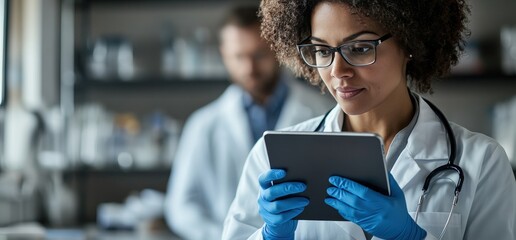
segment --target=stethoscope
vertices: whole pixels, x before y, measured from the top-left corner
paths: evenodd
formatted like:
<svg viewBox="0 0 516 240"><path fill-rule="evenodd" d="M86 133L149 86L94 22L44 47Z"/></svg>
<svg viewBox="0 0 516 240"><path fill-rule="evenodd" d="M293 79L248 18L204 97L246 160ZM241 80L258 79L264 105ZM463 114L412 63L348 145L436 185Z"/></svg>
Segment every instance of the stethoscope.
<svg viewBox="0 0 516 240"><path fill-rule="evenodd" d="M427 99L423 98L423 99L430 107L438 117L440 121L446 130L447 136L449 143L449 147L450 153L448 163L445 164L435 169L426 177L422 190L422 194L419 199L415 215L415 222L417 223L418 216L422 205L425 199L428 194L428 191L432 178L438 174L450 170L455 172L458 174L459 178L456 184L454 196L452 204L447 220L441 233L439 239L442 239L446 230L452 215L454 209L457 204L459 195L463 185L464 177L463 170L459 166L454 163L456 158L456 142L454 134L448 121L443 113L433 104ZM318 125L313 132L318 132L323 131L325 121L331 110L324 115L322 119Z"/></svg>

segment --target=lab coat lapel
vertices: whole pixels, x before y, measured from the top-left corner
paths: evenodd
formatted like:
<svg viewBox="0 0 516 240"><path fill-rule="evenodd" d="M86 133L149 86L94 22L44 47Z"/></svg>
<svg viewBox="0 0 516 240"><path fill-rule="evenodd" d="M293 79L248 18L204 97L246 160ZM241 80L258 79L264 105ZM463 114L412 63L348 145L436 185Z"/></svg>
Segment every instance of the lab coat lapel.
<svg viewBox="0 0 516 240"><path fill-rule="evenodd" d="M342 127L344 116L344 114L340 107L340 105L336 104L336 106L332 109L331 110L326 117L324 121L324 125L323 130L325 132L340 132L342 131Z"/></svg>
<svg viewBox="0 0 516 240"><path fill-rule="evenodd" d="M309 89L301 85L301 83L294 79L289 78L285 73L282 77L282 81L286 83L289 89L288 94L283 107L280 115L276 124L275 129L280 129L291 126L309 119L317 115L315 110L309 107L304 103L303 98ZM316 111L319 112L320 108Z"/></svg>
<svg viewBox="0 0 516 240"><path fill-rule="evenodd" d="M308 119L313 116L312 110L306 106L302 104L299 100L301 96L300 97L300 92L295 88L297 87L292 87L292 84L289 84L289 92L286 100L283 107L275 128L280 129L290 126Z"/></svg>
<svg viewBox="0 0 516 240"><path fill-rule="evenodd" d="M438 117L423 99L419 97L420 110L418 119L414 128L408 139L407 146L400 155L393 167L391 172L398 184L402 189L422 171L426 174L430 171L421 165L433 160L442 160L448 158L448 143L446 133Z"/></svg>
<svg viewBox="0 0 516 240"><path fill-rule="evenodd" d="M418 173L419 173L421 169L415 160L408 155L404 150L400 155L393 167L391 173L402 190Z"/></svg>
<svg viewBox="0 0 516 240"><path fill-rule="evenodd" d="M221 122L227 123L226 130L230 133L232 137L231 139L234 139L235 149L244 149L249 152L253 144L252 139L250 128L246 113L242 103L243 93L244 95L243 89L235 85L231 85L224 94L222 103L223 116L226 120Z"/></svg>

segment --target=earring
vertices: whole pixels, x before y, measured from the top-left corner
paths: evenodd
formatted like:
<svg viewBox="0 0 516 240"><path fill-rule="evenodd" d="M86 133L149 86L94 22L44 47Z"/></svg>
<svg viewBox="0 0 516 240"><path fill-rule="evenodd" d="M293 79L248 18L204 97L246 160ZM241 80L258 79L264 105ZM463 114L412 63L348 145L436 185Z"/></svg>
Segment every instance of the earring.
<svg viewBox="0 0 516 240"><path fill-rule="evenodd" d="M411 54L409 54L409 58L412 59L413 57L413 55Z"/></svg>

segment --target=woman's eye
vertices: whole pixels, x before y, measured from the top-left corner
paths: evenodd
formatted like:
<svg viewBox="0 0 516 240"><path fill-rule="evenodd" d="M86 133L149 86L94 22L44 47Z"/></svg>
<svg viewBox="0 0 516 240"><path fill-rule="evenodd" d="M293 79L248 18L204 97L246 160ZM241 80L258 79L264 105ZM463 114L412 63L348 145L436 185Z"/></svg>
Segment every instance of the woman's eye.
<svg viewBox="0 0 516 240"><path fill-rule="evenodd" d="M331 56L332 52L328 49L316 49L315 52L317 57L327 57Z"/></svg>
<svg viewBox="0 0 516 240"><path fill-rule="evenodd" d="M372 48L368 46L352 46L354 47L350 47L350 52L353 54L361 55L362 54L366 54L370 52L371 52Z"/></svg>

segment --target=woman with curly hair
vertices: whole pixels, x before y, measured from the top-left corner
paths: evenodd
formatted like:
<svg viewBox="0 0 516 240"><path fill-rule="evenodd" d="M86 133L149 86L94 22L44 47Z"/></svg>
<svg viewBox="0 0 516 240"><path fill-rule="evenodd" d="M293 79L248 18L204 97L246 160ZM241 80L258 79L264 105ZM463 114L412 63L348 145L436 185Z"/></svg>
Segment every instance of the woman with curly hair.
<svg viewBox="0 0 516 240"><path fill-rule="evenodd" d="M450 123L454 138L448 138L445 123L431 104L416 93L432 92L432 80L444 76L458 60L468 33L466 23L469 10L465 0L319 0L262 0L260 11L262 18L262 35L270 42L280 61L298 74L331 93L338 104L327 115L312 119L287 129L291 131L370 132L378 134L383 140L391 194L386 196L346 178L335 176L329 177L325 203L341 215L343 221L318 221L294 220L310 202L307 198L296 195L305 191L307 186L300 182L270 183L289 175L284 170L271 169L263 139L258 141L247 159L236 195L225 221L223 239L364 239L373 237L381 239L462 239L516 239L516 183L506 154L500 145L487 136L471 132L455 123ZM445 171L432 181L424 205L418 205L426 177L435 169L447 163L451 156L462 170L463 182L460 199L454 198L458 174L453 171Z"/></svg>

